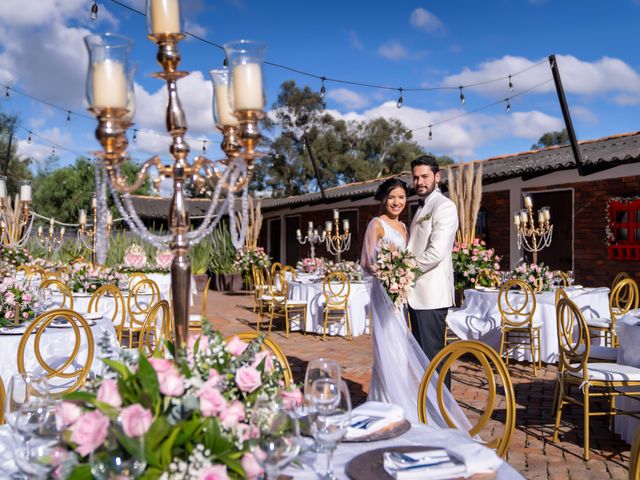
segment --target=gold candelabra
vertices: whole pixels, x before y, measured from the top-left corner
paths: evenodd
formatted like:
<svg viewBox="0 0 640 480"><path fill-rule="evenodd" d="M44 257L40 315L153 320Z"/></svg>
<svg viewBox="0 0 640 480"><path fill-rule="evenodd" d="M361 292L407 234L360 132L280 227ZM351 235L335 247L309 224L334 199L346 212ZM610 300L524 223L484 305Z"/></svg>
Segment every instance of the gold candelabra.
<svg viewBox="0 0 640 480"><path fill-rule="evenodd" d="M253 170L253 161L259 154L256 147L261 137L257 122L263 117L264 95L262 88L262 59L265 50L262 44L246 41L232 42L225 45L225 52L232 71L211 71L214 87L214 111L216 124L223 134L222 148L227 158L214 161L198 155L191 164L187 158L190 150L185 138L187 127L185 116L178 94L177 81L189 74L178 69L181 59L177 44L184 38L180 27L179 0L171 0L173 11L157 8L160 3L147 0L147 24L150 38L158 47L157 60L163 70L154 75L165 81L168 93L166 112L166 126L172 140L169 150L175 163L166 166L157 155L143 164L134 182L129 185L119 166L128 160L126 131L130 127L134 104L132 82L128 59L131 43L127 38L109 34L88 36L85 40L91 57L87 91L91 111L98 120L96 136L103 149L96 155L102 163L117 206L135 234L159 247L169 246L174 256L171 268L171 284L173 303L173 336L177 346L185 345L188 333L189 301L191 269L189 254L190 247L207 236L228 209L233 241L238 249L244 242L247 221L248 189ZM173 180L172 199L168 214L170 235L160 236L148 231L138 216L128 195L139 188L153 167L159 174L154 180L156 187L165 177ZM203 222L195 231L191 231L188 209L184 191L186 182L192 182L196 190L202 190L207 182L214 188L211 204ZM233 209L236 192L242 192L241 229L236 233L236 220ZM224 201L220 199L223 189L227 193Z"/></svg>
<svg viewBox="0 0 640 480"><path fill-rule="evenodd" d="M84 247L91 252L91 259L92 265L95 269L97 262L96 256L97 250L98 231L97 228L98 223L97 204L97 198L95 193L92 198L91 206L92 216L92 222L91 227L87 227L87 217L85 209L79 209L79 223L80 227L78 231L78 235ZM113 223L113 218L111 212L107 212L106 225L107 236L110 235Z"/></svg>
<svg viewBox="0 0 640 480"><path fill-rule="evenodd" d="M551 244L553 232L553 226L550 222L550 211L549 207L543 207L538 210L537 225L534 223L533 208L533 203L530 195L524 195L524 204L526 208L514 213L514 225L516 229L518 248L523 248L527 251L532 253L533 264L537 264L537 255L539 251Z"/></svg>
<svg viewBox="0 0 640 480"><path fill-rule="evenodd" d="M25 245L30 233L33 219L31 212L32 185L30 180L21 181L19 185L19 194L16 196L12 206L10 199L7 194L7 176L0 176L0 244L5 247L13 247Z"/></svg>
<svg viewBox="0 0 640 480"><path fill-rule="evenodd" d="M334 222L327 221L325 225L325 230L324 234L325 238L327 251L335 256L337 262L341 262L341 254L350 248L351 238L349 219L343 219L342 226L343 233L340 233L340 223L339 212L338 208L333 210ZM335 233L334 230L334 223L335 225Z"/></svg>
<svg viewBox="0 0 640 480"><path fill-rule="evenodd" d="M47 257L50 258L52 253L59 248L62 244L64 240L65 232L65 227L61 227L59 230L58 235L55 234L55 226L54 228L55 221L51 217L47 236L44 232L42 225L38 227L37 234L36 238L41 245L47 249Z"/></svg>

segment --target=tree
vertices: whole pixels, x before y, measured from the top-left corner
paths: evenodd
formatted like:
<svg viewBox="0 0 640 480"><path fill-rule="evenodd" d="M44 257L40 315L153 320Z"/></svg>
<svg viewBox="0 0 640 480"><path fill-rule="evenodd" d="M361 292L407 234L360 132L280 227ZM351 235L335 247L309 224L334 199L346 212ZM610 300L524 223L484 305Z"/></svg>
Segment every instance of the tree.
<svg viewBox="0 0 640 480"><path fill-rule="evenodd" d="M10 140L11 135L15 132L18 121L18 117L14 115L10 115L0 112L0 174L7 176L7 194L12 197L19 192L19 181L32 179L32 174L29 168L31 163L30 159L20 158L17 153L17 141L15 137Z"/></svg>
<svg viewBox="0 0 640 480"><path fill-rule="evenodd" d="M539 138L537 143L532 145L531 149L534 150L540 149L551 146L558 145L564 145L569 143L568 134L566 128L561 131L548 132L544 134Z"/></svg>

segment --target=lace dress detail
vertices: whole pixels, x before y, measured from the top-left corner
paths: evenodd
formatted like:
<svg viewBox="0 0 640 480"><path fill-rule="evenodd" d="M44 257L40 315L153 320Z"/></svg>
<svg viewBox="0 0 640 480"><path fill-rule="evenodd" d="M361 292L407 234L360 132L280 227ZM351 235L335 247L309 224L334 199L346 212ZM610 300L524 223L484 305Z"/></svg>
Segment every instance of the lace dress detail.
<svg viewBox="0 0 640 480"><path fill-rule="evenodd" d="M400 232L396 229L392 227L389 223L381 218L377 217L376 218L382 226L384 231L383 237L379 240L378 245L376 249L376 256L380 245L385 244L393 244L400 249L406 249L406 242L405 235ZM406 226L402 224L404 227L406 232Z"/></svg>

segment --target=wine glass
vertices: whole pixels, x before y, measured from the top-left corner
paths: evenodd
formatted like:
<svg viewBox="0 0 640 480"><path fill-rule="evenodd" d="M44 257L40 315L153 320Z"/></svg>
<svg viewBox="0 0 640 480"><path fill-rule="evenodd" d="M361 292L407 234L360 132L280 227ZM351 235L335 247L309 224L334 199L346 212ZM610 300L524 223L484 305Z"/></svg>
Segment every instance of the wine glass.
<svg viewBox="0 0 640 480"><path fill-rule="evenodd" d="M309 419L312 436L314 426L312 419L309 415L314 409L311 400L311 390L313 382L318 379L327 378L334 380L335 383L339 383L341 379L341 368L337 361L323 358L312 359L308 364L305 375L304 388L303 392L304 396L303 404L301 408L308 408L306 413ZM315 441L311 448L313 452L318 453L324 452L322 446Z"/></svg>
<svg viewBox="0 0 640 480"><path fill-rule="evenodd" d="M343 381L336 382L329 378L322 378L313 382L311 389L311 400L317 413L314 423L314 438L327 452L327 463L326 472L322 479L332 480L336 479L333 470L333 453L346 434L351 422L351 402L347 384Z"/></svg>
<svg viewBox="0 0 640 480"><path fill-rule="evenodd" d="M38 295L40 303L42 307L43 312L49 309L53 302L53 293L52 289L48 288L38 289Z"/></svg>
<svg viewBox="0 0 640 480"><path fill-rule="evenodd" d="M18 373L13 375L8 383L5 408L5 421L15 432L16 428L16 419L21 408L31 403L44 403L48 402L49 396L49 391L47 382L45 377L38 376L27 374Z"/></svg>
<svg viewBox="0 0 640 480"><path fill-rule="evenodd" d="M57 439L53 439L37 438L29 443L23 442L17 437L12 448L14 461L19 470L25 477L17 473L10 478L22 479L25 478L38 480L51 478L51 472L56 468L56 464L53 460L56 456L55 451L60 449Z"/></svg>
<svg viewBox="0 0 640 480"><path fill-rule="evenodd" d="M254 456L265 472L265 479L270 480L277 480L279 470L295 459L301 449L296 433L296 427L297 419L292 417L280 401L258 400L254 405L251 415L251 424L256 433L256 437L251 442L251 448Z"/></svg>
<svg viewBox="0 0 640 480"><path fill-rule="evenodd" d="M571 286L574 284L575 280L575 274L573 270L568 270L567 273L569 286Z"/></svg>

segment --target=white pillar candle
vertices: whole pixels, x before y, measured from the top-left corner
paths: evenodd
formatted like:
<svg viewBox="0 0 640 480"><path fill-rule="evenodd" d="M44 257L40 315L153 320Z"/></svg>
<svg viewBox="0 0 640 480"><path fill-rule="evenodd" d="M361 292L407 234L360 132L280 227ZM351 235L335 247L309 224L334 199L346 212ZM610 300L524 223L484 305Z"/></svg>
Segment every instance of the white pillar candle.
<svg viewBox="0 0 640 480"><path fill-rule="evenodd" d="M62 239L65 235L66 230L65 227L62 227L60 231L60 236Z"/></svg>
<svg viewBox="0 0 640 480"><path fill-rule="evenodd" d="M233 68L233 84L234 106L235 110L263 110L264 106L264 99L262 85L262 73L260 64L256 63L248 63L238 65Z"/></svg>
<svg viewBox="0 0 640 480"><path fill-rule="evenodd" d="M20 186L20 200L23 201L29 201L29 203L32 199L32 186L29 184L25 184Z"/></svg>
<svg viewBox="0 0 640 480"><path fill-rule="evenodd" d="M528 219L527 212L524 210L523 209L520 213L520 217L523 224L527 224Z"/></svg>
<svg viewBox="0 0 640 480"><path fill-rule="evenodd" d="M318 235L318 231L319 230L315 229L313 231L313 236L317 237Z"/></svg>
<svg viewBox="0 0 640 480"><path fill-rule="evenodd" d="M180 33L180 23L179 0L151 0L152 29L152 33L156 34L171 33Z"/></svg>
<svg viewBox="0 0 640 480"><path fill-rule="evenodd" d="M339 218L339 211L338 209L334 209L333 212L333 216L334 220Z"/></svg>
<svg viewBox="0 0 640 480"><path fill-rule="evenodd" d="M5 178L0 178L0 198L5 198L7 195L6 185L6 181Z"/></svg>
<svg viewBox="0 0 640 480"><path fill-rule="evenodd" d="M238 126L238 119L233 115L229 100L229 88L227 84L215 85L215 96L216 108L220 125L225 126Z"/></svg>
<svg viewBox="0 0 640 480"><path fill-rule="evenodd" d="M550 220L550 212L549 208L545 208L541 211L543 211L544 217L547 222Z"/></svg>
<svg viewBox="0 0 640 480"><path fill-rule="evenodd" d="M119 108L125 108L127 104L127 81L123 64L109 59L108 59L100 62L96 62L93 66L92 77L93 103L92 107L97 108L104 108L108 107Z"/></svg>
<svg viewBox="0 0 640 480"><path fill-rule="evenodd" d="M97 199L94 195L92 198L91 205L92 209L96 209L97 207Z"/></svg>
<svg viewBox="0 0 640 480"><path fill-rule="evenodd" d="M87 219L86 212L84 209L80 209L79 212L79 223L82 225L86 224Z"/></svg>
<svg viewBox="0 0 640 480"><path fill-rule="evenodd" d="M544 223L545 219L544 214L542 210L539 210L538 213L538 223L540 224Z"/></svg>
<svg viewBox="0 0 640 480"><path fill-rule="evenodd" d="M113 223L113 216L111 212L107 212L107 225L112 225Z"/></svg>
<svg viewBox="0 0 640 480"><path fill-rule="evenodd" d="M50 226L54 226L54 220L55 219L51 218L49 224L50 222Z"/></svg>
<svg viewBox="0 0 640 480"><path fill-rule="evenodd" d="M313 222L311 221L309 222L308 223L308 228L309 230L313 230Z"/></svg>
<svg viewBox="0 0 640 480"><path fill-rule="evenodd" d="M521 221L520 222L520 217L519 213L516 212L514 215L514 224L517 228L520 225Z"/></svg>
<svg viewBox="0 0 640 480"><path fill-rule="evenodd" d="M301 237L301 230L299 229L296 230L296 235L299 240Z"/></svg>
<svg viewBox="0 0 640 480"><path fill-rule="evenodd" d="M52 237L54 233L54 229L53 225L50 225L49 230L49 235Z"/></svg>
<svg viewBox="0 0 640 480"><path fill-rule="evenodd" d="M327 232L331 232L332 230L332 222L328 221L327 221L325 225L325 229Z"/></svg>
<svg viewBox="0 0 640 480"><path fill-rule="evenodd" d="M37 234L40 238L43 234L43 227L41 226L39 226L37 232Z"/></svg>
<svg viewBox="0 0 640 480"><path fill-rule="evenodd" d="M531 196L527 195L524 197L524 201L525 207L529 208L532 207L532 201Z"/></svg>
<svg viewBox="0 0 640 480"><path fill-rule="evenodd" d="M344 231L348 231L349 229L349 221L348 219L344 219L343 222L343 229Z"/></svg>

